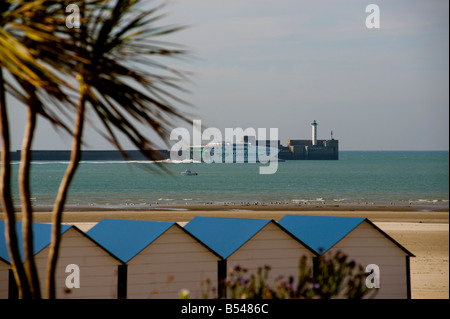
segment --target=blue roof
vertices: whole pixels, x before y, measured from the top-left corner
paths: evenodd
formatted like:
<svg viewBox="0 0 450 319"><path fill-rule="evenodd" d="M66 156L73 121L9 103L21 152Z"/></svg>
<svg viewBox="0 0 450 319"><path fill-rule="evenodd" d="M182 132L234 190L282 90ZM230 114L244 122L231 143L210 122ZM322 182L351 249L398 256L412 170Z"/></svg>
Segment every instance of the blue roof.
<svg viewBox="0 0 450 319"><path fill-rule="evenodd" d="M327 251L354 229L363 222L367 218L351 217L319 216L295 215L285 215L279 222L280 225L319 254L323 254Z"/></svg>
<svg viewBox="0 0 450 319"><path fill-rule="evenodd" d="M33 223L33 237L34 245L33 250L35 255L51 243L51 232L52 224L42 223ZM0 221L0 257L9 263L11 262L5 236L5 220ZM23 261L25 260L24 256L23 245L22 226L22 222L16 222L16 228L19 250ZM73 227L70 225L61 225L61 235L70 228Z"/></svg>
<svg viewBox="0 0 450 319"><path fill-rule="evenodd" d="M129 261L171 227L176 223L171 222L149 221L125 220L103 219L88 231L86 234L106 249L112 254L125 263Z"/></svg>
<svg viewBox="0 0 450 319"><path fill-rule="evenodd" d="M272 220L250 219L231 218L211 217L195 217L183 227L186 230L211 249L223 258L227 258L249 240Z"/></svg>

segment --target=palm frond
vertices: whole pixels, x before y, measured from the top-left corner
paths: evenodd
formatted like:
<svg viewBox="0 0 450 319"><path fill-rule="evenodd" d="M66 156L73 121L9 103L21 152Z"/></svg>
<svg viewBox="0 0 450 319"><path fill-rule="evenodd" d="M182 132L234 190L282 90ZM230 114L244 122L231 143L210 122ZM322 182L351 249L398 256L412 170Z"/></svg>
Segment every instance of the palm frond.
<svg viewBox="0 0 450 319"><path fill-rule="evenodd" d="M123 134L138 150L150 159L155 159L154 144L136 128L136 123L140 123L150 128L164 140L168 138L168 133L175 118L184 121L189 121L175 105L179 104L190 105L169 90L180 92L188 92L181 86L189 77L182 72L175 70L156 60L158 56L163 58L179 56L188 52L175 45L152 39L184 29L176 26L164 27L154 25L162 16L158 14L160 7L143 10L136 10L144 1L117 0L114 5L104 4L101 10L89 12L89 23L81 27L80 33L73 35L72 43L77 43L79 36L87 36L79 48L80 56L89 63L77 63L74 68L89 89L85 92L88 96L86 100L107 132L103 136L118 149L122 151L116 132Z"/></svg>
<svg viewBox="0 0 450 319"><path fill-rule="evenodd" d="M15 1L7 0L0 12L0 67L9 72L16 81L12 82L8 78L4 78L6 88L8 92L30 107L35 108L36 113L49 120L54 126L70 131L59 114L51 111L49 105L56 105L57 109L61 110L73 104L69 93L75 89L63 77L61 72L68 69L66 61L76 61L73 54L64 54L60 44L64 42L57 32L57 24L51 23L61 19L63 8L61 4L55 6L56 1L37 0L33 1ZM29 103L31 95L34 103ZM56 12L48 12L52 9ZM56 59L56 55L61 58Z"/></svg>

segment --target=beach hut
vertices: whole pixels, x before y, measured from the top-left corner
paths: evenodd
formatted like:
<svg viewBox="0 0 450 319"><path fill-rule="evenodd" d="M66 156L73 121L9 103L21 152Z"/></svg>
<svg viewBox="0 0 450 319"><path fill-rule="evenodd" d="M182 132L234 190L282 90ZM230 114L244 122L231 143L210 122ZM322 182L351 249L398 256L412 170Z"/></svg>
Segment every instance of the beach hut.
<svg viewBox="0 0 450 319"><path fill-rule="evenodd" d="M379 288L371 288L378 290L375 298L386 299L402 299L411 298L410 271L410 258L415 256L374 224L368 218L350 217L291 215L286 215L278 223L314 250L318 254L330 254L338 251L342 252L365 268L369 266L372 270L378 267L377 273L371 276L376 276L379 281Z"/></svg>
<svg viewBox="0 0 450 319"><path fill-rule="evenodd" d="M293 236L277 223L271 220L232 218L210 217L195 217L183 227L215 252L220 255L222 259L219 263L219 277L224 280L230 271L237 265L248 270L249 274L255 274L258 268L266 266L271 267L269 281L280 274L286 278L290 276L297 277L299 270L299 261L302 256L308 257L308 262L310 267L316 254L300 240Z"/></svg>
<svg viewBox="0 0 450 319"><path fill-rule="evenodd" d="M189 291L189 298L202 298L202 294L208 290L205 282L209 281L210 287L217 287L217 263L220 257L177 224L171 222L125 220L103 219L86 233L127 265L121 270L122 278L121 282L125 288L123 296L131 299L164 298L180 298L179 292L184 289Z"/></svg>
<svg viewBox="0 0 450 319"><path fill-rule="evenodd" d="M117 298L118 266L122 263L76 227L71 225L61 225L61 242L56 271L56 298L75 299L87 298L92 299L102 299ZM41 223L33 223L34 251L35 260L41 285L41 289L44 293L47 262L51 237L51 224ZM15 299L17 291L10 266L10 260L5 239L4 220L0 224L0 258L4 263L0 262L0 278L2 297ZM16 225L20 250L23 258L22 223L17 221ZM6 296L4 283L5 277L3 270L6 263L8 267L8 283L6 290L13 292Z"/></svg>
<svg viewBox="0 0 450 319"><path fill-rule="evenodd" d="M2 257L0 257L0 299L8 299L9 297L9 288L10 268L10 264L7 260Z"/></svg>

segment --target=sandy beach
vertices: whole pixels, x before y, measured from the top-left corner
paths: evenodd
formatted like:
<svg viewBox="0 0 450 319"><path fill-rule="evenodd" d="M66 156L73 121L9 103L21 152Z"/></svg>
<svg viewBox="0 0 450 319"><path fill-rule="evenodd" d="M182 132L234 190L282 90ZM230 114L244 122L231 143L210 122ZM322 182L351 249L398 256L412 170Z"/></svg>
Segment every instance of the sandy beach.
<svg viewBox="0 0 450 319"><path fill-rule="evenodd" d="M412 299L449 299L449 211L409 211L405 208L399 208L388 210L384 207L373 207L369 210L354 208L350 210L337 210L333 207L323 209L323 207L304 209L300 209L291 206L270 208L264 207L250 208L223 206L201 206L199 207L173 207L157 210L73 210L64 212L63 222L73 224L86 231L97 222L104 218L169 221L184 223L196 216L212 216L246 218L257 218L278 220L287 214L301 214L339 216L367 217L389 235L415 255L411 260L411 275ZM34 213L36 222L51 222L51 212L42 211ZM1 214L0 219L4 219Z"/></svg>

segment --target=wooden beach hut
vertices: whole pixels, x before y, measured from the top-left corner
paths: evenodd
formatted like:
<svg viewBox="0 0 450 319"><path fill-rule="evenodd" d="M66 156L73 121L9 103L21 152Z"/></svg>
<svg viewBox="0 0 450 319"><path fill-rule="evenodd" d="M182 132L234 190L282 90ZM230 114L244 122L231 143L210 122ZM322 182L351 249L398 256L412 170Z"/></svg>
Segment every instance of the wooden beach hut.
<svg viewBox="0 0 450 319"><path fill-rule="evenodd" d="M278 223L314 250L318 255L330 254L339 250L365 268L369 265L377 265L379 270L379 278L380 288L371 288L378 290L375 298L386 299L402 299L411 298L410 272L410 257L414 257L414 255L374 224L366 218L326 216L286 215Z"/></svg>
<svg viewBox="0 0 450 319"><path fill-rule="evenodd" d="M309 267L317 254L300 240L292 235L273 220L209 217L195 217L183 227L215 252L220 255L222 259L219 263L218 270L220 279L225 279L228 273L237 265L248 270L249 274L254 273L261 267L271 266L269 281L279 275L297 277L299 270L299 261L302 256L308 257Z"/></svg>
<svg viewBox="0 0 450 319"><path fill-rule="evenodd" d="M217 263L220 257L177 224L172 222L124 220L104 219L87 232L88 236L100 243L126 265L121 271L121 283L126 291L122 292L123 297L134 299L161 298L180 298L179 294L182 289L189 290L189 298L202 298L202 293L207 291L206 283L208 280L211 287L217 287Z"/></svg>
<svg viewBox="0 0 450 319"><path fill-rule="evenodd" d="M65 299L102 299L117 298L118 266L121 262L76 227L71 225L61 225L61 243L56 272L56 298ZM44 295L45 280L51 235L51 224L39 223L33 223L34 250L35 260L41 285L41 289ZM0 259L10 267L10 260L5 240L4 227L4 220L0 224ZM9 298L17 298L17 291L12 271L8 271L8 297L2 291L2 297ZM20 249L23 259L22 225L20 221L16 225ZM0 260L0 282L2 286L1 291L5 290L3 284L5 279L2 270L4 266Z"/></svg>
<svg viewBox="0 0 450 319"><path fill-rule="evenodd" d="M9 292L10 264L7 260L2 257L0 257L0 299L8 299L9 297Z"/></svg>

